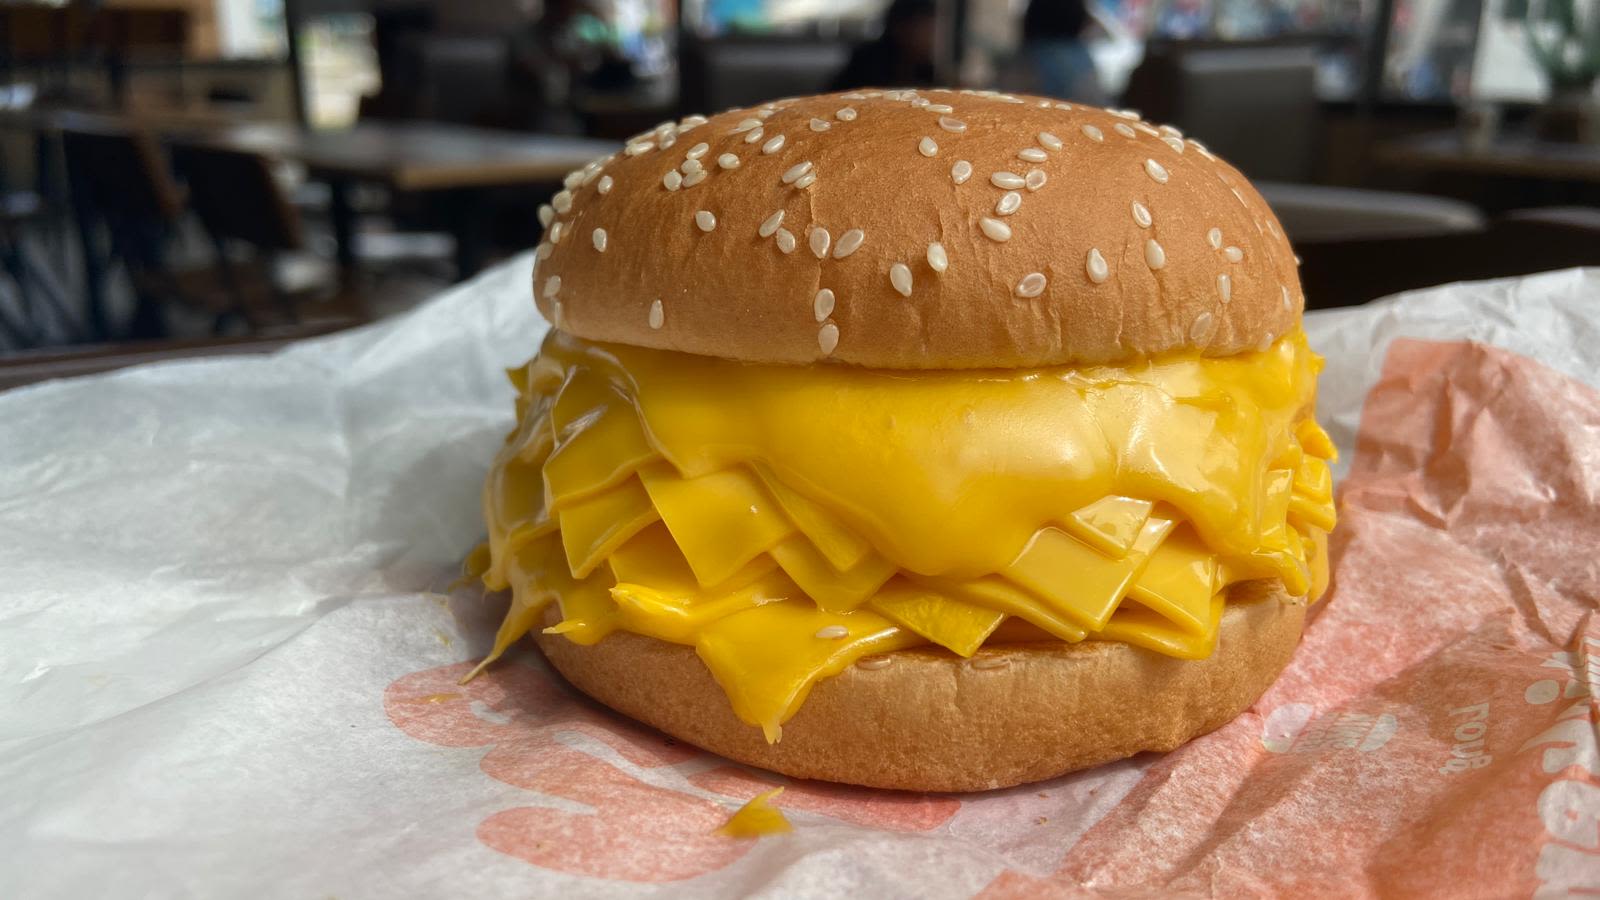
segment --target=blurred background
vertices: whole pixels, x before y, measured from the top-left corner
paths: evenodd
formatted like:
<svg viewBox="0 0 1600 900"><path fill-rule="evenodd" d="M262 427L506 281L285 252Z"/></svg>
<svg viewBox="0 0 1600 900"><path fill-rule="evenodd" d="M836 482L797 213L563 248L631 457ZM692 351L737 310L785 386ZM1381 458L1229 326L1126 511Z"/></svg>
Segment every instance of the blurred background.
<svg viewBox="0 0 1600 900"><path fill-rule="evenodd" d="M1257 181L1296 245L1311 306L1353 305L1405 288L1600 262L1600 0L694 0L0 0L0 389L45 377L101 370L149 358L254 351L396 313L538 239L536 210L572 169L663 120L796 94L867 85L994 87L1133 108L1205 142Z"/></svg>

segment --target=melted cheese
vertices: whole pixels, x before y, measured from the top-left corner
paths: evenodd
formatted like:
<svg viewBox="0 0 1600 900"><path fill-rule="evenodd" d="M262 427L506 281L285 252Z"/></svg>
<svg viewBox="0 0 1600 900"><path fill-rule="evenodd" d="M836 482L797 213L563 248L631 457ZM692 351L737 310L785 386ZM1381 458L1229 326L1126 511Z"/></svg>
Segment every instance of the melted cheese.
<svg viewBox="0 0 1600 900"><path fill-rule="evenodd" d="M559 603L561 622L545 631L590 644L619 629L694 647L741 717L776 740L813 685L868 655L933 644L968 657L988 640L1117 640L1183 659L1211 654L1228 584L1252 578L1279 578L1292 593L1318 595L1326 586L1326 532L1334 524L1329 440L1311 417L1319 360L1297 332L1265 351L1223 359L1180 357L1127 366L988 372L895 373L836 367L761 366L586 342L553 332L537 359L513 373L519 418L486 483L487 554L473 557L486 585L514 593L491 658L535 626L548 603Z"/></svg>
<svg viewBox="0 0 1600 900"><path fill-rule="evenodd" d="M792 827L780 810L770 805L770 801L781 795L784 789L777 787L757 795L743 805L721 826L717 829L717 833L734 838L752 838L792 831Z"/></svg>

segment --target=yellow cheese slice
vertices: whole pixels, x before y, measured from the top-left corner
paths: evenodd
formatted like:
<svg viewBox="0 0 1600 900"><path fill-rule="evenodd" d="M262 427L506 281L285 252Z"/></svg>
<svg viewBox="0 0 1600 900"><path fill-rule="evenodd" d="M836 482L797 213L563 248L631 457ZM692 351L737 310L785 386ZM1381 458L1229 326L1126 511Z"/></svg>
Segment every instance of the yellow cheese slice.
<svg viewBox="0 0 1600 900"><path fill-rule="evenodd" d="M794 535L771 548L772 557L819 607L830 612L847 612L860 606L894 574L898 567L875 554L864 556L853 568L842 572L835 570L815 546L802 535Z"/></svg>
<svg viewBox="0 0 1600 900"><path fill-rule="evenodd" d="M871 599L870 608L896 624L964 657L970 657L1006 618L1004 613L959 599L949 594L941 594L901 578L896 578L884 585Z"/></svg>
<svg viewBox="0 0 1600 900"><path fill-rule="evenodd" d="M1176 627L1198 637L1205 637L1211 625L1211 605L1219 589L1216 559L1188 526L1178 528L1152 552L1148 562L1130 589L1129 598L1159 614Z"/></svg>
<svg viewBox="0 0 1600 900"><path fill-rule="evenodd" d="M568 505L558 514L560 531L571 573L574 577L583 578L595 569L613 550L659 517L651 497L637 479L631 479L613 489Z"/></svg>
<svg viewBox="0 0 1600 900"><path fill-rule="evenodd" d="M1130 585L1143 569L1151 551L1163 541L1174 524L1171 520L1152 516L1147 520L1129 553L1120 560L1110 560L1082 542L1055 528L1040 529L1029 544L1005 572L1005 577L1051 603L1070 618L1086 623L1091 630L1101 628L1114 612Z"/></svg>
<svg viewBox="0 0 1600 900"><path fill-rule="evenodd" d="M1130 551L1152 513L1153 505L1150 501L1120 496L1109 496L1096 501L1072 513L1063 523L1074 536L1113 559L1120 559Z"/></svg>
<svg viewBox="0 0 1600 900"><path fill-rule="evenodd" d="M653 503L701 585L714 585L725 581L757 555L765 552L792 533L793 527L767 492L749 472L731 469L691 478L680 477L668 464L642 468L638 474Z"/></svg>
<svg viewBox="0 0 1600 900"><path fill-rule="evenodd" d="M910 647L923 642L921 637L900 628L882 616L865 609L845 614L828 613L803 600L771 603L730 615L703 628L696 651L728 696L734 711L744 722L761 727L769 743L781 738L781 724L793 716L817 679L834 675L864 656Z"/></svg>

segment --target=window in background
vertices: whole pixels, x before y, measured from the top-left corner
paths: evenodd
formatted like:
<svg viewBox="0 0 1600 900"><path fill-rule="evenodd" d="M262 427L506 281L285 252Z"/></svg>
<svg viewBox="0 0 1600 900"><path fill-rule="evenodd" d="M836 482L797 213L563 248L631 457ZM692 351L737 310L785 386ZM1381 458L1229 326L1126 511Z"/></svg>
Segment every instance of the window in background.
<svg viewBox="0 0 1600 900"><path fill-rule="evenodd" d="M309 19L298 37L306 73L307 113L309 124L315 127L343 127L354 123L357 117L361 97L376 90L379 84L378 68L372 40L373 18L366 14L332 14Z"/></svg>
<svg viewBox="0 0 1600 900"><path fill-rule="evenodd" d="M1387 57L1384 64L1383 86L1386 97L1405 101L1446 103L1467 97L1473 67L1475 47L1484 0L1397 0L1391 21Z"/></svg>
<svg viewBox="0 0 1600 900"><path fill-rule="evenodd" d="M845 31L861 31L880 20L889 0L684 0L683 11L685 24L703 37L732 33L754 34L808 32L835 34Z"/></svg>
<svg viewBox="0 0 1600 900"><path fill-rule="evenodd" d="M284 21L283 0L217 0L216 7L220 54L226 58L280 59L286 57L287 41Z"/></svg>

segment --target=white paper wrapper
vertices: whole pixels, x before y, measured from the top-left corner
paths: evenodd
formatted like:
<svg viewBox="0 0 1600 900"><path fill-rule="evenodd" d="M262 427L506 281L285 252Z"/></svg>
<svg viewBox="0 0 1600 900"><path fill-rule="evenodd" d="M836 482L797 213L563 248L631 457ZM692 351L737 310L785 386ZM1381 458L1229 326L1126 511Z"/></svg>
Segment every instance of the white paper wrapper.
<svg viewBox="0 0 1600 900"><path fill-rule="evenodd" d="M665 741L566 694L527 649L465 688L455 678L486 650L502 600L442 592L481 533L480 480L513 412L503 369L527 359L540 339L526 256L452 291L406 317L262 357L172 363L0 393L0 897L785 896L1073 896L1132 890L1240 897L1306 891L1505 896L1600 885L1600 798L1587 639L1600 644L1588 614L1600 599L1600 394L1600 273L1576 271L1434 290L1306 319L1313 345L1327 356L1320 411L1345 456L1335 582L1289 671L1257 706L1221 731L1166 757L1145 757L1044 784L979 796L917 797L797 783L779 801L797 828L791 835L737 842L709 832L771 778Z"/></svg>

